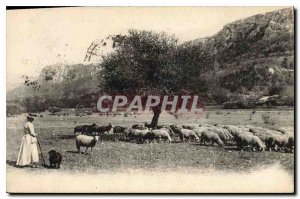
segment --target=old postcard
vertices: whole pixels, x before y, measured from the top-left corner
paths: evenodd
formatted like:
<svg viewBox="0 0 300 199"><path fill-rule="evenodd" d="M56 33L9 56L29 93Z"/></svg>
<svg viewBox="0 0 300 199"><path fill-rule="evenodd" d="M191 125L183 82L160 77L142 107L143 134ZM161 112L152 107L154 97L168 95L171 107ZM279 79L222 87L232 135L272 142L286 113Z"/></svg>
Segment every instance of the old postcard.
<svg viewBox="0 0 300 199"><path fill-rule="evenodd" d="M12 193L294 193L295 174L294 137L294 40L294 7L74 7L61 8L7 9L7 70L6 171L7 192Z"/></svg>

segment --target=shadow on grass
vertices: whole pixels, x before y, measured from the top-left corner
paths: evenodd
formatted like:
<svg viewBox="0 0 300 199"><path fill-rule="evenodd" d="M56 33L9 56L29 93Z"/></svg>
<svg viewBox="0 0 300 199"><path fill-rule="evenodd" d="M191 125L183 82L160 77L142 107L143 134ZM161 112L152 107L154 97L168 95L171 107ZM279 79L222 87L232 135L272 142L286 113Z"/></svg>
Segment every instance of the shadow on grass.
<svg viewBox="0 0 300 199"><path fill-rule="evenodd" d="M182 144L183 142L179 140L173 140L172 143L177 144Z"/></svg>
<svg viewBox="0 0 300 199"><path fill-rule="evenodd" d="M18 167L16 164L16 161L7 160L6 163L11 166Z"/></svg>
<svg viewBox="0 0 300 199"><path fill-rule="evenodd" d="M191 145L200 146L206 146L200 143L194 143L196 142L192 143L188 143ZM210 145L205 145L208 146Z"/></svg>
<svg viewBox="0 0 300 199"><path fill-rule="evenodd" d="M16 165L16 161L7 160L6 162L7 164L16 168L32 168L32 166L31 165L27 165L23 166ZM42 164L41 166L48 169L52 169L49 165L45 164Z"/></svg>
<svg viewBox="0 0 300 199"><path fill-rule="evenodd" d="M78 155L78 151L65 151L68 153L77 153Z"/></svg>
<svg viewBox="0 0 300 199"><path fill-rule="evenodd" d="M85 149L81 151L80 154L88 155L89 154L93 154L90 152L85 153ZM68 153L79 154L78 151L65 151Z"/></svg>
<svg viewBox="0 0 300 199"><path fill-rule="evenodd" d="M239 150L238 150L237 146L228 145L222 148L226 149L224 150L233 151L241 151Z"/></svg>

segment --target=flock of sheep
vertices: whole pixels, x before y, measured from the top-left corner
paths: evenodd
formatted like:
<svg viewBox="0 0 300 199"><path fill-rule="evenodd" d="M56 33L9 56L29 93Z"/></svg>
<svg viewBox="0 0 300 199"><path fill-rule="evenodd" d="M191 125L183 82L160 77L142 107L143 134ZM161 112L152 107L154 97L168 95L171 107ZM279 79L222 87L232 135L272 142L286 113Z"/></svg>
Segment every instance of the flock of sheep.
<svg viewBox="0 0 300 199"><path fill-rule="evenodd" d="M74 136L78 131L83 134L76 136L76 145L80 154L80 147L82 146L86 147L86 152L89 147L92 149L99 139L99 135L113 130L114 136L123 137L125 141L139 143L174 142L175 138L179 138L181 142L199 142L204 145L210 144L211 145L217 145L221 147L228 145L236 145L238 150L246 150L261 151L268 150L293 153L294 147L294 137L287 131L283 129L278 129L274 130L250 125L227 125L217 124L213 125L207 124L194 124L172 125L159 125L154 129L146 123L144 125L138 124L131 126L133 127L115 126L114 127L110 124L106 126L97 126L96 124L79 126L75 127L74 132Z"/></svg>

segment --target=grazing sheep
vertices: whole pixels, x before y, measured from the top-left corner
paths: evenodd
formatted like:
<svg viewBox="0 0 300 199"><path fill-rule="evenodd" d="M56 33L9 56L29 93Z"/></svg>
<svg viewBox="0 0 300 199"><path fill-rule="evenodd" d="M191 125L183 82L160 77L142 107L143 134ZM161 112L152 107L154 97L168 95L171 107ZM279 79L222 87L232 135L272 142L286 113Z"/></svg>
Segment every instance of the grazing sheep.
<svg viewBox="0 0 300 199"><path fill-rule="evenodd" d="M213 127L215 125L207 124L200 124L199 127Z"/></svg>
<svg viewBox="0 0 300 199"><path fill-rule="evenodd" d="M74 129L74 137L76 134L76 132L82 132L80 133L90 135L96 130L94 129L98 126L94 123L92 125L88 125L76 126Z"/></svg>
<svg viewBox="0 0 300 199"><path fill-rule="evenodd" d="M213 126L220 128L223 132L225 135L225 136L229 138L229 140L231 140L235 137L229 132L229 130L225 128L225 125L220 124L216 124Z"/></svg>
<svg viewBox="0 0 300 199"><path fill-rule="evenodd" d="M208 128L203 127L199 127L194 129L193 130L199 138L201 137L202 133L209 131L206 129Z"/></svg>
<svg viewBox="0 0 300 199"><path fill-rule="evenodd" d="M138 124L134 124L134 126L133 124L131 128L134 129L144 130L148 128L143 126L144 125Z"/></svg>
<svg viewBox="0 0 300 199"><path fill-rule="evenodd" d="M129 138L130 133L134 130L132 128L128 128L124 130L124 134L126 142L127 141L129 141L130 136Z"/></svg>
<svg viewBox="0 0 300 199"><path fill-rule="evenodd" d="M144 142L153 143L156 139L160 139L157 137L156 136L152 131L150 131L148 132L143 136L142 140L143 144Z"/></svg>
<svg viewBox="0 0 300 199"><path fill-rule="evenodd" d="M282 134L287 135L293 136L294 134L293 130L294 132L293 128L287 128L283 127L277 128L276 127L272 128L272 129L282 133Z"/></svg>
<svg viewBox="0 0 300 199"><path fill-rule="evenodd" d="M237 127L232 125L224 125L223 128L229 131L229 133L233 135L234 136L235 136L240 133L241 130Z"/></svg>
<svg viewBox="0 0 300 199"><path fill-rule="evenodd" d="M174 132L173 131L170 127L171 126L163 125L162 124L161 128L158 129L164 129L168 132L171 137L174 136Z"/></svg>
<svg viewBox="0 0 300 199"><path fill-rule="evenodd" d="M76 126L74 129L74 137L76 134L76 132L79 132L83 134L85 132L88 125L84 125L80 126Z"/></svg>
<svg viewBox="0 0 300 199"><path fill-rule="evenodd" d="M170 125L170 127L174 133L178 135L182 133L180 132L182 128L180 125Z"/></svg>
<svg viewBox="0 0 300 199"><path fill-rule="evenodd" d="M274 142L277 137L286 136L277 131L271 130L259 127L253 127L248 130L251 132L255 135L261 138L261 140L265 142L267 151L268 150L275 150L275 142Z"/></svg>
<svg viewBox="0 0 300 199"><path fill-rule="evenodd" d="M229 138L228 134L225 133L222 128L216 127L208 127L207 130L213 132L217 133L222 141L225 141L230 140L230 136Z"/></svg>
<svg viewBox="0 0 300 199"><path fill-rule="evenodd" d="M224 144L223 143L218 134L214 132L208 131L204 132L203 132L201 136L201 140L200 143L206 145L206 142L211 142L211 143L213 146L215 142L216 143L220 146L223 147Z"/></svg>
<svg viewBox="0 0 300 199"><path fill-rule="evenodd" d="M275 128L274 130L281 132L281 133L287 135L291 133L287 130L283 128Z"/></svg>
<svg viewBox="0 0 300 199"><path fill-rule="evenodd" d="M172 129L171 129L170 125L157 125L156 129L167 129L171 137L172 135L173 137L174 133Z"/></svg>
<svg viewBox="0 0 300 199"><path fill-rule="evenodd" d="M192 130L200 126L198 125L200 124L186 124L181 126L185 129L187 129Z"/></svg>
<svg viewBox="0 0 300 199"><path fill-rule="evenodd" d="M267 133L265 132L270 133L276 135L282 135L282 133L278 131L265 128L259 127L250 127L249 130L251 132L262 132Z"/></svg>
<svg viewBox="0 0 300 199"><path fill-rule="evenodd" d="M172 142L172 140L169 133L169 130L165 128L161 128L163 129L157 129L150 131L152 132L149 132L153 134L152 141L154 137L154 139L163 140L164 142L167 141L170 143Z"/></svg>
<svg viewBox="0 0 300 199"><path fill-rule="evenodd" d="M274 144L275 142L275 150L278 151L278 150L288 152L293 152L294 148L294 138L290 136L277 136L275 139Z"/></svg>
<svg viewBox="0 0 300 199"><path fill-rule="evenodd" d="M244 131L249 131L250 127L247 127L247 125L237 125L235 126Z"/></svg>
<svg viewBox="0 0 300 199"><path fill-rule="evenodd" d="M148 129L141 130L137 129L133 129L129 132L128 136L130 141L134 141L143 143L145 138L144 137L146 134L150 132L150 130Z"/></svg>
<svg viewBox="0 0 300 199"><path fill-rule="evenodd" d="M104 132L109 132L112 128L112 126L109 122L109 125L103 126L98 126L94 128L94 130L97 134L98 135L106 133Z"/></svg>
<svg viewBox="0 0 300 199"><path fill-rule="evenodd" d="M170 125L157 125L156 127L157 129L166 128L170 128Z"/></svg>
<svg viewBox="0 0 300 199"><path fill-rule="evenodd" d="M254 133L253 131L253 135L257 136L264 142L266 146L266 150L271 151L273 149L274 151L275 145L275 137L277 137L268 133L263 133L255 131Z"/></svg>
<svg viewBox="0 0 300 199"><path fill-rule="evenodd" d="M243 150L244 147L248 147L249 146L254 152L256 149L261 151L265 150L266 146L261 140L258 136L256 136L249 134L240 134L235 137L235 141L237 142L238 149Z"/></svg>
<svg viewBox="0 0 300 199"><path fill-rule="evenodd" d="M179 125L171 125L170 127L175 134L179 135L180 138L183 143L185 140L185 138L188 138L188 140L195 139L197 140L195 141L199 141L199 138L193 130L185 129L184 129Z"/></svg>
<svg viewBox="0 0 300 199"><path fill-rule="evenodd" d="M220 123L213 125L217 127L223 128L225 126L222 124L218 124Z"/></svg>
<svg viewBox="0 0 300 199"><path fill-rule="evenodd" d="M239 129L241 129L243 131L249 132L250 129L246 127L239 127Z"/></svg>
<svg viewBox="0 0 300 199"><path fill-rule="evenodd" d="M125 130L129 128L127 127L119 126L115 126L113 129L113 133L118 135L123 134L124 134Z"/></svg>
<svg viewBox="0 0 300 199"><path fill-rule="evenodd" d="M80 152L80 147L83 146L81 147L86 147L85 153L85 155L87 151L90 146L91 150L92 153L92 149L98 141L99 140L99 136L91 136L83 135L79 135L75 138L76 142L76 146L79 154Z"/></svg>
<svg viewBox="0 0 300 199"><path fill-rule="evenodd" d="M249 131L250 132L254 134L259 134L260 133L265 134L265 131L261 129L257 128L250 128Z"/></svg>
<svg viewBox="0 0 300 199"><path fill-rule="evenodd" d="M190 140L195 139L197 141L201 140L199 138L193 130L185 129L181 129L180 132L181 132L180 137L183 143L184 141L185 143L185 138L189 139L188 140L188 141L192 141Z"/></svg>
<svg viewBox="0 0 300 199"><path fill-rule="evenodd" d="M243 130L233 125L224 125L224 128L228 130L231 135L235 138L240 135L244 134L253 135L252 133L247 131L243 131Z"/></svg>
<svg viewBox="0 0 300 199"><path fill-rule="evenodd" d="M223 128L224 129L222 129L225 135L227 135L227 138L228 136L231 141L232 139L233 141L234 137L228 130Z"/></svg>
<svg viewBox="0 0 300 199"><path fill-rule="evenodd" d="M283 135L282 131L281 133L280 131L267 129L267 133L268 132L278 135Z"/></svg>

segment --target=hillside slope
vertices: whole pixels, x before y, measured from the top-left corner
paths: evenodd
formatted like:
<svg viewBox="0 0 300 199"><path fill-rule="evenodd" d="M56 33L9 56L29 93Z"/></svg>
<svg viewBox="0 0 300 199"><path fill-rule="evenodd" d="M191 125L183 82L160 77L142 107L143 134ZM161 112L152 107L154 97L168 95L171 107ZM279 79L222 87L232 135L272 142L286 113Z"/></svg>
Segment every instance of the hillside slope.
<svg viewBox="0 0 300 199"><path fill-rule="evenodd" d="M236 21L226 25L217 33L211 37L201 38L192 41L186 42L178 46L178 63L183 69L181 76L187 76L186 88L193 90L197 93L203 94L207 101L211 100L209 97L215 93L220 96L225 89L225 94L242 94L271 95L281 93L285 95L293 95L294 77L294 9L288 8L268 13L257 15ZM87 65L78 64L72 65L55 64L57 65L44 67L36 81L25 79L25 85L17 88L7 93L7 102L14 102L26 107L34 107L37 109L41 109L52 106L71 107L75 107L79 104L86 106L96 102L97 93L101 88L101 83L98 76L102 66L93 64ZM222 103L225 100L214 100L218 103Z"/></svg>
<svg viewBox="0 0 300 199"><path fill-rule="evenodd" d="M36 80L32 80L24 79L24 85L16 88L7 93L7 103L13 102L21 104L22 106L29 107L36 109L43 109L51 106L72 107L76 107L76 105L81 104L90 106L90 102L95 100L97 92L99 89L100 82L97 75L100 71L100 67L94 64L86 65L79 64L73 65L68 65L58 64L56 65L48 66L43 69Z"/></svg>
<svg viewBox="0 0 300 199"><path fill-rule="evenodd" d="M198 39L182 44L182 48L189 52L193 51L192 58L196 60L198 64L194 64L202 73L203 79L209 74L218 79L222 82L222 87L228 89L232 92L241 87L245 87L247 91L260 86L270 86L277 81L293 84L294 54L294 12L292 8L287 8L281 10L253 16L233 22L224 26L223 29L213 36L202 39Z"/></svg>

